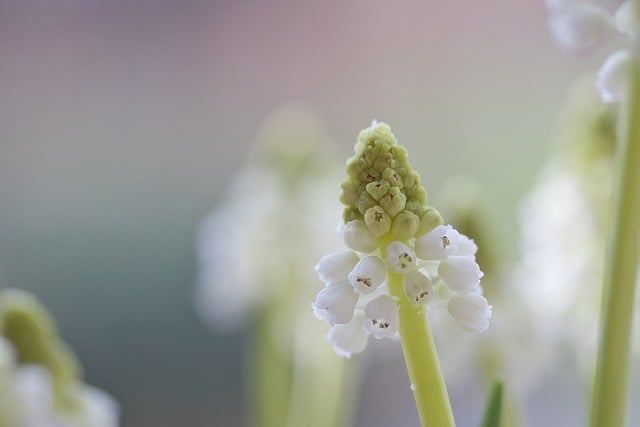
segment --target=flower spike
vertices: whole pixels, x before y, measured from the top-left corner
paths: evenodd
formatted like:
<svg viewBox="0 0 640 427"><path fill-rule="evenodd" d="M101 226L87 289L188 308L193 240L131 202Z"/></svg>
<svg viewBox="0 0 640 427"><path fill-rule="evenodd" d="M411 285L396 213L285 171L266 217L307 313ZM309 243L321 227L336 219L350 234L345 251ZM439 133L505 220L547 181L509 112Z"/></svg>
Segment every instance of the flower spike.
<svg viewBox="0 0 640 427"><path fill-rule="evenodd" d="M479 312L485 297L475 295L481 291L480 282L482 274L475 258L478 248L474 241L444 222L437 210L427 205L427 193L421 183L419 174L410 166L405 148L400 146L387 124L374 122L371 126L360 132L352 157L347 162L347 179L342 183L340 200L344 204L342 234L347 250L327 255L319 260L315 271L326 287L319 292L312 306L315 316L332 326L327 337L337 353L346 357L364 350L367 342L366 333L378 338L396 337L402 321L398 307L405 302L418 309L437 299L441 302L429 308L437 309L449 302L449 311L465 330L484 331L489 325L490 309ZM436 288L447 292L434 292Z"/></svg>

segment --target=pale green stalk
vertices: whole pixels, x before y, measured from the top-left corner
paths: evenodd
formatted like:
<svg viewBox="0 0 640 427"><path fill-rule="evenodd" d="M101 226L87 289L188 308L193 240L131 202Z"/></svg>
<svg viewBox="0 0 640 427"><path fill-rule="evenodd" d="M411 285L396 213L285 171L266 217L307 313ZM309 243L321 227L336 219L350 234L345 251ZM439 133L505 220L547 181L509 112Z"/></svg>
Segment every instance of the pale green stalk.
<svg viewBox="0 0 640 427"><path fill-rule="evenodd" d="M251 363L249 379L251 383L249 388L254 392L251 398L251 412L253 416L248 425L260 427L284 427L288 412L291 370L291 362L274 340L274 323L278 321L276 307L265 307L258 315L255 320L254 335L249 346L249 363Z"/></svg>
<svg viewBox="0 0 640 427"><path fill-rule="evenodd" d="M403 352L408 373L421 424L424 427L451 427L455 426L453 415L444 379L439 362L434 341L424 306L414 306L405 295L402 286L403 275L387 272L387 281L391 295L398 299L400 322L399 330ZM386 247L394 238L390 237L381 247L383 254Z"/></svg>
<svg viewBox="0 0 640 427"><path fill-rule="evenodd" d="M617 155L617 175L612 219L613 225L603 286L603 311L601 317L601 335L593 395L591 422L591 427L620 427L624 425L627 397L630 350L630 339L640 246L640 69L635 61L632 72L630 96L624 110ZM640 0L636 0L636 6L640 6Z"/></svg>

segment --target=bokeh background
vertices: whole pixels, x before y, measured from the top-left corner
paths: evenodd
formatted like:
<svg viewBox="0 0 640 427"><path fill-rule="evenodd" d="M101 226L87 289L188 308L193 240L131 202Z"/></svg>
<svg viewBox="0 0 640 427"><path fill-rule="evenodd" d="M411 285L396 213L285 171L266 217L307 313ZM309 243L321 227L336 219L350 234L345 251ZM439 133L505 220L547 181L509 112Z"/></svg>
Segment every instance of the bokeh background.
<svg viewBox="0 0 640 427"><path fill-rule="evenodd" d="M53 311L63 335L81 358L89 382L110 391L123 405L122 426L237 426L242 424L242 332L220 335L208 331L198 322L191 304L196 265L194 240L198 222L217 202L231 175L239 168L263 118L284 103L295 101L308 105L323 118L341 156L349 155L358 131L374 118L390 123L431 193L436 195L449 176L465 174L483 186L503 235L515 237L517 204L550 152L557 117L572 81L595 67L602 57L569 58L557 49L548 33L544 1L334 1L61 0L23 1L1 0L0 5L0 285L32 290ZM393 425L393 413L411 410L391 401L378 418L360 408L360 425ZM389 370L371 378L371 385L385 383ZM482 401L469 409L477 417Z"/></svg>

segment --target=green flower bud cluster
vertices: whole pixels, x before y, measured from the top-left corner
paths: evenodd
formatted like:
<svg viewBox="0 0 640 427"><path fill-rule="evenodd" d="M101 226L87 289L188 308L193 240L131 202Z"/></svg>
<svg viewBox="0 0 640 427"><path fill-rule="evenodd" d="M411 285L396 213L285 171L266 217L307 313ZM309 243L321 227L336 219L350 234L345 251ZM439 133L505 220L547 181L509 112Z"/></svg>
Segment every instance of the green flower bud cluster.
<svg viewBox="0 0 640 427"><path fill-rule="evenodd" d="M74 410L79 404L75 393L82 376L80 365L71 350L59 337L53 320L43 305L29 293L13 289L6 289L0 292L0 335L9 340L15 349L18 363L25 364L36 364L45 368L51 376L54 395L54 404L60 410Z"/></svg>
<svg viewBox="0 0 640 427"><path fill-rule="evenodd" d="M342 191L340 199L345 206L343 217L345 223L355 220L363 220L371 234L378 237L391 233L398 239L405 240L424 234L443 222L439 213L427 205L427 192L421 184L419 174L411 168L408 162L406 149L399 145L389 126L384 123L375 123L370 127L361 131L355 146L355 154L347 162L347 178L341 185Z"/></svg>

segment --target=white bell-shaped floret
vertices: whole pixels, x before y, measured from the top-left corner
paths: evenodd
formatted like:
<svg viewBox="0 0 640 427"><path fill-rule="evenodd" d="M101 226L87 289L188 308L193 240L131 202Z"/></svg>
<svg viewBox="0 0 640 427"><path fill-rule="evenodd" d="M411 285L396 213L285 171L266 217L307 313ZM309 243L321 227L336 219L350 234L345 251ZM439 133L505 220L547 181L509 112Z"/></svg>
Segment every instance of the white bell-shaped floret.
<svg viewBox="0 0 640 427"><path fill-rule="evenodd" d="M432 293L432 283L431 279L422 273L416 270L414 270L406 274L403 279L403 289L408 299L415 305L421 305L425 304Z"/></svg>
<svg viewBox="0 0 640 427"><path fill-rule="evenodd" d="M398 305L390 296L382 295L368 303L365 309L365 313L364 326L365 330L371 334L376 338L391 337L396 334L399 328L399 318Z"/></svg>
<svg viewBox="0 0 640 427"><path fill-rule="evenodd" d="M387 246L386 251L386 258L388 267L391 271L396 273L405 274L414 269L416 262L416 256L413 250L407 245L398 241L394 241Z"/></svg>
<svg viewBox="0 0 640 427"><path fill-rule="evenodd" d="M614 20L618 31L632 36L636 36L639 34L640 24L638 17L634 9L634 5L632 0L627 0L619 6L614 15Z"/></svg>
<svg viewBox="0 0 640 427"><path fill-rule="evenodd" d="M321 280L326 284L337 282L345 279L349 273L359 261L359 257L355 252L348 250L340 252L326 255L320 259L315 267L315 270Z"/></svg>
<svg viewBox="0 0 640 427"><path fill-rule="evenodd" d="M448 310L452 317L454 317L460 326L467 331L476 332L484 332L489 326L489 321L492 315L492 308L486 299L482 295L474 293L465 295L456 295L451 298L448 304Z"/></svg>
<svg viewBox="0 0 640 427"><path fill-rule="evenodd" d="M352 318L358 296L354 291L351 285L346 279L339 282L331 284L323 289L317 294L315 302L311 304L315 317L324 321L331 326L338 324L348 323Z"/></svg>
<svg viewBox="0 0 640 427"><path fill-rule="evenodd" d="M363 220L353 220L344 225L343 230L344 243L349 248L355 251L367 253L371 253L378 247L379 241L369 230L366 224Z"/></svg>
<svg viewBox="0 0 640 427"><path fill-rule="evenodd" d="M478 248L473 239L471 239L464 234L458 233L456 244L457 248L455 254L459 256L468 256L475 257L477 252ZM458 231L454 230L456 233Z"/></svg>
<svg viewBox="0 0 640 427"><path fill-rule="evenodd" d="M609 31L613 29L613 20L611 14L605 9L589 3L580 1L573 1L571 2L559 2L554 6L550 6L550 11L549 22L551 31L554 38L559 45L566 50L579 52L588 49L593 46L605 36Z"/></svg>
<svg viewBox="0 0 640 427"><path fill-rule="evenodd" d="M425 260L444 260L450 255L456 252L457 248L457 242L459 234L451 225L439 225L429 232L418 238L415 243L415 250L418 257Z"/></svg>
<svg viewBox="0 0 640 427"><path fill-rule="evenodd" d="M364 294L368 294L374 291L384 282L386 274L386 268L383 261L378 256L366 256L359 261L348 275L348 279L355 291Z"/></svg>
<svg viewBox="0 0 640 427"><path fill-rule="evenodd" d="M332 344L337 354L345 357L350 358L352 354L359 353L363 351L367 344L368 336L363 328L364 314L361 310L356 310L355 314L350 322L346 324L337 324L330 329L327 337L328 341Z"/></svg>
<svg viewBox="0 0 640 427"><path fill-rule="evenodd" d="M631 68L632 64L632 55L630 51L626 50L620 50L615 52L607 58L597 73L596 80L596 87L600 94L603 101L609 103L622 101L627 95L629 89Z"/></svg>
<svg viewBox="0 0 640 427"><path fill-rule="evenodd" d="M483 275L477 263L473 258L464 256L451 256L440 263L438 270L438 274L448 288L461 293L467 293L475 291L479 288L480 279Z"/></svg>

